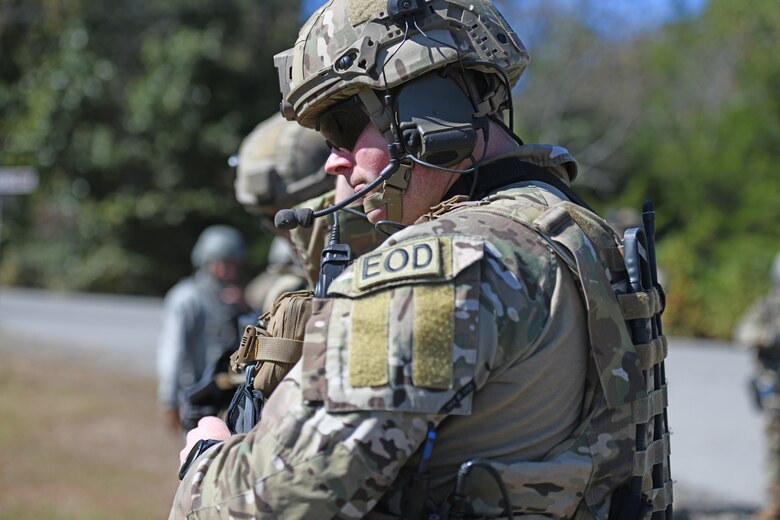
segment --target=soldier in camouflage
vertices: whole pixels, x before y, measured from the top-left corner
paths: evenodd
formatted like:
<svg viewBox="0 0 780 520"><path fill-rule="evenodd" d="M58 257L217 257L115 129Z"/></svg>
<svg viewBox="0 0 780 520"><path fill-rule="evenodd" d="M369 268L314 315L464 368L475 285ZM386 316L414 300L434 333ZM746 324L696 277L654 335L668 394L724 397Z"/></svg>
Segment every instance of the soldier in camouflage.
<svg viewBox="0 0 780 520"><path fill-rule="evenodd" d="M239 149L234 187L236 199L250 213L258 217L264 229L275 235L269 254L267 271L259 275L247 285L245 298L250 306L260 312L266 312L281 293L313 287L319 268L320 253L330 232L330 220L319 221L314 229L301 228L288 232L276 229L272 223L274 214L281 209L295 206L322 207L344 198L344 188L350 189L343 179L336 181L325 172L324 165L330 150L320 133L285 120L279 113L258 124L243 141ZM379 235L372 226L350 214L339 213L343 237L357 253L368 251L380 243ZM344 186L340 191L337 187L338 183Z"/></svg>
<svg viewBox="0 0 780 520"><path fill-rule="evenodd" d="M272 224L273 215L280 209L298 204L333 189L334 183L322 168L330 150L318 133L287 121L278 113L259 124L242 142L237 157L236 179L234 184L236 200L250 213L257 216L263 228L276 235L281 234ZM277 297L284 292L301 290L308 286L305 270L292 251L289 242L289 234L274 238L269 253L267 270L253 279L245 288L245 297L249 305L258 312L266 312Z"/></svg>
<svg viewBox="0 0 780 520"><path fill-rule="evenodd" d="M738 322L735 332L735 339L738 343L754 349L756 353L756 373L753 384L757 402L765 415L766 425L765 431L767 444L767 453L766 458L769 471L768 504L755 518L769 520L780 519L780 252L774 259L771 271L771 291L765 298L753 305Z"/></svg>
<svg viewBox="0 0 780 520"><path fill-rule="evenodd" d="M187 392L208 376L209 369L238 342L238 317L247 310L237 283L244 250L243 238L237 230L229 226L215 225L207 228L201 233L191 253L192 264L196 269L195 274L179 281L165 296L161 333L158 339L157 361L158 383L158 404L163 411L165 425L173 432L187 431L195 427L201 417L219 412L219 407L192 405Z"/></svg>
<svg viewBox="0 0 780 520"><path fill-rule="evenodd" d="M362 202L370 221L392 235L375 250L362 256L329 286L328 298L315 299L306 331L303 357L265 403L262 420L249 434L232 436L220 420L206 417L190 435L181 456L196 455L176 494L170 518L496 518L514 513L533 518L661 518L672 499L668 472L655 490L648 471L668 454L668 438L635 426L664 410L666 391L649 392L642 372L665 355L665 341L633 346L624 319L659 311L658 293L615 296L627 286L618 239L604 221L592 213L569 187L578 169L570 153L558 146L522 144L500 117L511 104L511 89L528 63L528 54L515 33L488 0L329 0L304 25L294 48L276 57L283 94L282 113L306 127L317 128L332 144L325 171L343 177ZM487 478L459 478L469 471L468 460L497 472L504 487ZM204 439L221 441L199 454ZM637 501L626 499L633 483ZM640 443L648 450L634 454Z"/></svg>

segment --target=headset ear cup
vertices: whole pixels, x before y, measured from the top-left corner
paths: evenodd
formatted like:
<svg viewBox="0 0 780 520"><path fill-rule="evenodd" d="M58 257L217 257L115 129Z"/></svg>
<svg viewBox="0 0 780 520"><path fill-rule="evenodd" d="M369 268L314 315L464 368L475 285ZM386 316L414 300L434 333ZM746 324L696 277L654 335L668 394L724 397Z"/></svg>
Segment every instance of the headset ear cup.
<svg viewBox="0 0 780 520"><path fill-rule="evenodd" d="M454 166L471 155L476 144L477 139L474 116L475 108L468 94L464 92L453 78L443 77L437 73L429 73L408 82L401 88L395 100L396 117L402 132L401 136L407 151L421 161L447 168Z"/></svg>
<svg viewBox="0 0 780 520"><path fill-rule="evenodd" d="M404 144L408 152L418 157L421 147L421 139L420 132L416 129L404 129L402 135Z"/></svg>

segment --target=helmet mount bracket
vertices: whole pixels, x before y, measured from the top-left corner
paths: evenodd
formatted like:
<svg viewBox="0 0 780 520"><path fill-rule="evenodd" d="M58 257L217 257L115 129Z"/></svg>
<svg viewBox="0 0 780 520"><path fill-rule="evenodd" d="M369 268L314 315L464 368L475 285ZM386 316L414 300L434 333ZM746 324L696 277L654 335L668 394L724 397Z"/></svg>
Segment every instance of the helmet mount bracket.
<svg viewBox="0 0 780 520"><path fill-rule="evenodd" d="M397 24L402 23L404 19L411 16L411 17L425 10L425 0L388 0L387 5L387 12L391 19Z"/></svg>

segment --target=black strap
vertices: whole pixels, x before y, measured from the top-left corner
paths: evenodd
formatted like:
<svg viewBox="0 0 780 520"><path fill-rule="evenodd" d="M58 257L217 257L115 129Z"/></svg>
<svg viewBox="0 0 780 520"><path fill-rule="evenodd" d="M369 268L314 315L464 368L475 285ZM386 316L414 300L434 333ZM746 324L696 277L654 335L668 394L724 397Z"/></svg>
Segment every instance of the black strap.
<svg viewBox="0 0 780 520"><path fill-rule="evenodd" d="M254 376L255 364L251 364L246 368L247 380L238 387L228 408L226 418L226 423L231 433L235 434L248 433L260 420L265 399L261 391L254 388Z"/></svg>
<svg viewBox="0 0 780 520"><path fill-rule="evenodd" d="M544 168L522 160L516 157L509 157L481 165L476 173L460 176L441 200L446 200L457 195L468 195L473 192L472 200L480 200L501 187L524 181L539 181L550 185L562 192L570 201L590 211L594 211L570 186ZM476 186L472 188L476 177Z"/></svg>
<svg viewBox="0 0 780 520"><path fill-rule="evenodd" d="M621 488L612 493L611 503L608 518L608 520L650 520L653 512L652 504L648 501L644 495L637 497L625 488Z"/></svg>

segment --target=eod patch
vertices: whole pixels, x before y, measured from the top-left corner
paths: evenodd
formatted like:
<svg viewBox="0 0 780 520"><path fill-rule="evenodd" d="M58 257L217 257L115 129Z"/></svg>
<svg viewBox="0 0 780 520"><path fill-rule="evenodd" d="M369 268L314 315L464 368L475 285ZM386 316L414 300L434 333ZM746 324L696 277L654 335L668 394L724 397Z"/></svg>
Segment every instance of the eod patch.
<svg viewBox="0 0 780 520"><path fill-rule="evenodd" d="M402 243L394 246L363 255L357 260L354 273L354 283L357 290L364 290L373 286L403 279L414 279L428 277L439 277L445 274L439 242L438 238L432 237Z"/></svg>

